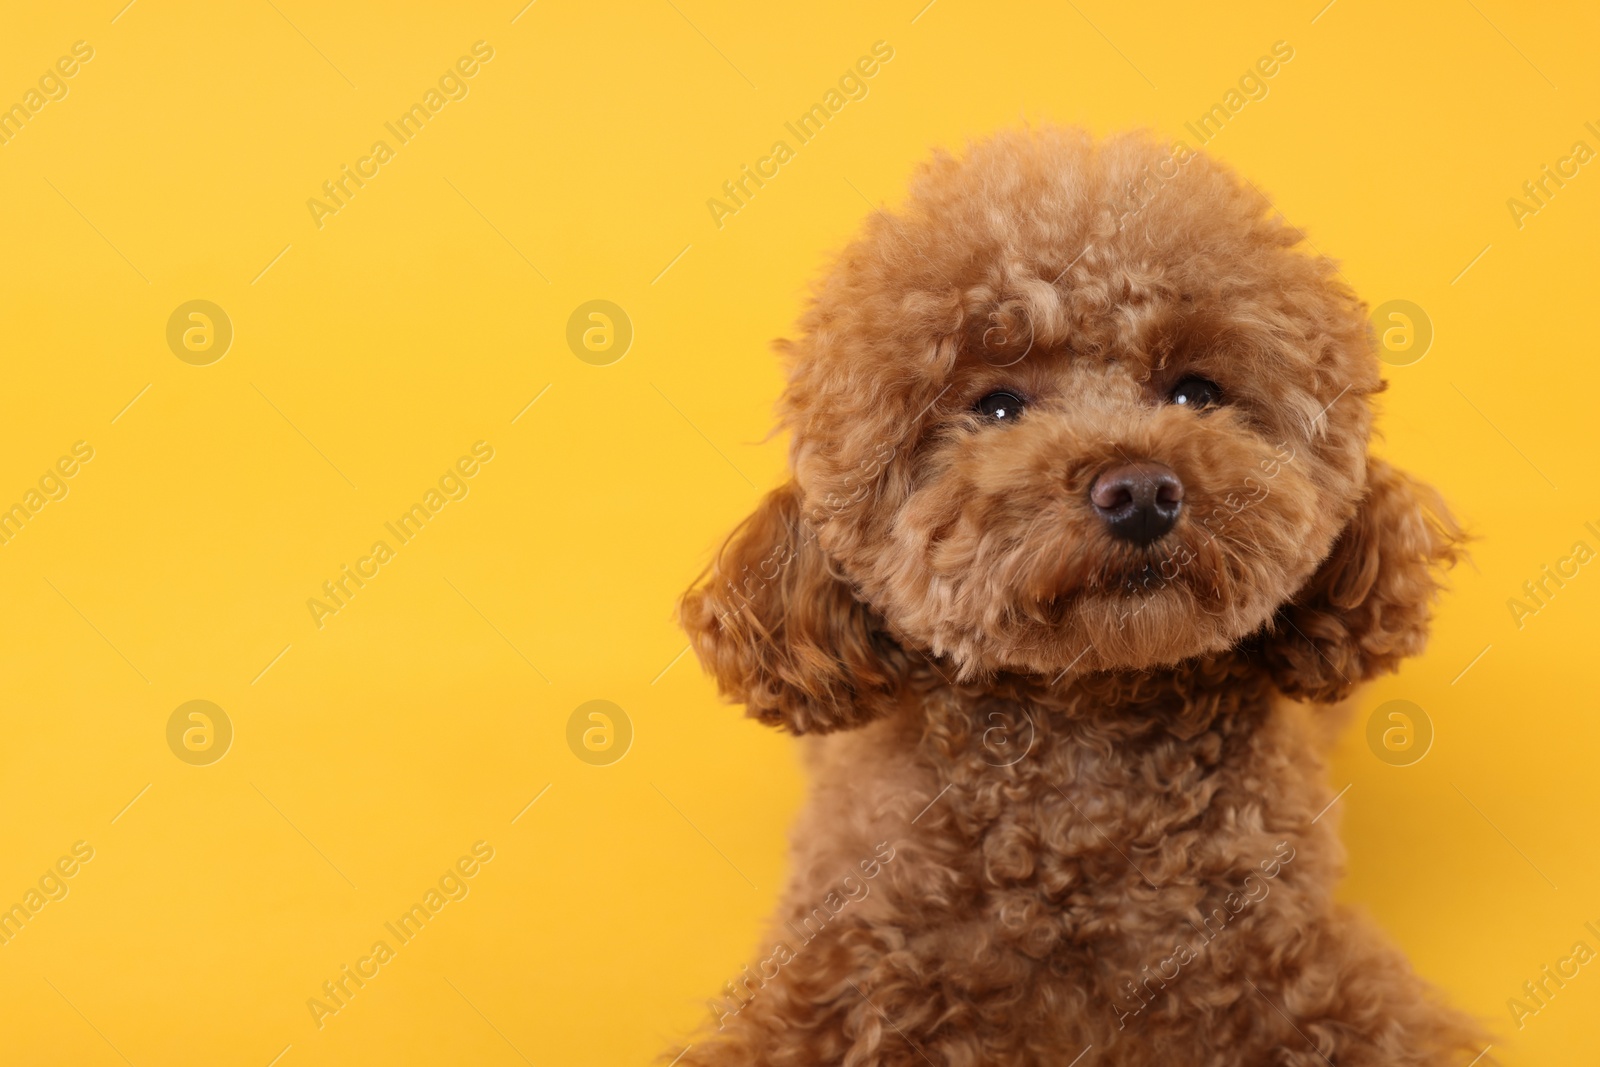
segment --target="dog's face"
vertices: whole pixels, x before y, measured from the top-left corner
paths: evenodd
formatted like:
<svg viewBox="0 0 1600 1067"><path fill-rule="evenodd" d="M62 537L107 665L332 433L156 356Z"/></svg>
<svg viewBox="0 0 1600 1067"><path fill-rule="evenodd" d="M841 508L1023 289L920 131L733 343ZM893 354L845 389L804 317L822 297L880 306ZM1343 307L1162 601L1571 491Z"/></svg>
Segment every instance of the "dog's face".
<svg viewBox="0 0 1600 1067"><path fill-rule="evenodd" d="M1343 532L1350 561L1323 576L1336 601L1324 615L1348 617L1373 590L1383 544L1421 560L1421 576L1401 590L1426 620L1430 561L1448 554L1449 532L1387 467L1369 477L1370 396L1381 388L1366 314L1327 260L1298 249L1300 235L1271 216L1262 195L1210 160L1129 137L1095 145L1078 133L999 136L958 161L941 156L923 171L901 213L875 216L819 286L789 352L792 376L781 407L793 440L795 483L774 495L713 581L686 602L686 621L723 686L760 710L786 694L822 672L826 701L888 691L916 653L943 659L968 679L1002 670L1042 674L1153 668L1236 647L1307 590ZM1309 634L1285 663L1299 671L1307 649L1354 682L1318 642L1340 634ZM1367 537L1358 518L1365 500L1395 512ZM835 664L797 662L797 651L817 651ZM1401 655L1398 628L1378 658ZM751 560L741 546L777 548Z"/></svg>

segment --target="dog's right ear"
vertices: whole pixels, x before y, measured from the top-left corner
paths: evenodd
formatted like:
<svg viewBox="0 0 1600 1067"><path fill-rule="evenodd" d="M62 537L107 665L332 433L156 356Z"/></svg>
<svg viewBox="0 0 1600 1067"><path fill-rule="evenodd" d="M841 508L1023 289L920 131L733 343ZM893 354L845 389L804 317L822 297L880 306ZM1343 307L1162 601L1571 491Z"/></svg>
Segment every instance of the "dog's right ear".
<svg viewBox="0 0 1600 1067"><path fill-rule="evenodd" d="M803 519L800 490L792 481L769 494L724 543L715 561L682 599L679 616L705 669L715 677L723 698L746 704L748 715L798 734L819 733L861 725L881 715L896 701L908 672L907 653L889 636L876 612L856 598L849 583L834 574L813 526Z"/></svg>

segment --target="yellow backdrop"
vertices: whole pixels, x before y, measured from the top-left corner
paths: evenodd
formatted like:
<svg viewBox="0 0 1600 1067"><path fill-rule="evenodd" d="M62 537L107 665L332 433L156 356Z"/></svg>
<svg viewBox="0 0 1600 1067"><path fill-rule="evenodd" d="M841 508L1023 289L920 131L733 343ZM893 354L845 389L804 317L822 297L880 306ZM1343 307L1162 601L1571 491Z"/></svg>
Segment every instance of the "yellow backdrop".
<svg viewBox="0 0 1600 1067"><path fill-rule="evenodd" d="M673 602L725 531L783 476L785 441L765 439L780 378L767 343L790 327L807 279L875 204L896 201L926 150L1021 121L1152 128L1228 158L1343 268L1392 333L1381 451L1442 489L1480 539L1442 608L1429 654L1363 695L1334 765L1351 871L1344 895L1372 912L1434 981L1505 1034L1490 1055L1507 1064L1576 1064L1600 1057L1600 967L1561 963L1600 926L1595 645L1600 608L1594 285L1600 202L1600 99L1593 6L1473 0L1412 11L1364 0L1243 5L981 4L960 0L786 6L687 1L325 5L292 0L10 5L0 43L1 164L4 381L0 393L0 709L0 917L4 1060L19 1064L644 1063L705 1017L704 1001L749 962L784 875L785 829L803 794L794 744L719 706L672 619ZM830 118L806 139L787 128L817 103Z"/></svg>

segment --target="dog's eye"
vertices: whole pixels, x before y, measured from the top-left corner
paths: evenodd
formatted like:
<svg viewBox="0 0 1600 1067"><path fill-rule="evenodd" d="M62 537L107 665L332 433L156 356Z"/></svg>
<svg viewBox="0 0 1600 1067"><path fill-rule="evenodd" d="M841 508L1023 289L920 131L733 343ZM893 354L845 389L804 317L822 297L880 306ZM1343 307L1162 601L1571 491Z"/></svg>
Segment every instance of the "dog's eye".
<svg viewBox="0 0 1600 1067"><path fill-rule="evenodd" d="M1221 402L1223 390L1215 383L1199 376L1189 376L1179 382L1170 395L1171 403L1198 410L1204 410Z"/></svg>
<svg viewBox="0 0 1600 1067"><path fill-rule="evenodd" d="M1009 422L1017 420L1024 406L1023 400L1015 394L1005 391L997 391L985 396L976 403L975 409L979 414L998 422Z"/></svg>

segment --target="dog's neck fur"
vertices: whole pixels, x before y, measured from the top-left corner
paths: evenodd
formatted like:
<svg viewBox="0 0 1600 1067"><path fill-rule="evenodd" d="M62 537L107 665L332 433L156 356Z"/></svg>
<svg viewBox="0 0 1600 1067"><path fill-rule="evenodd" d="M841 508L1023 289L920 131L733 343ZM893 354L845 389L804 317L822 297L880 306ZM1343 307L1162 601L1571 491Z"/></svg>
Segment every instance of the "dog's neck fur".
<svg viewBox="0 0 1600 1067"><path fill-rule="evenodd" d="M1002 704L1093 723L1125 723L1136 727L1157 726L1182 737L1206 731L1219 716L1263 712L1276 698L1275 690L1250 661L1248 651L1238 649L1158 669L1100 672L1063 679L1029 674L999 673L976 683L952 682L950 674L936 669L925 676L924 700L943 689L945 699L932 698L935 704L947 703L964 716Z"/></svg>

